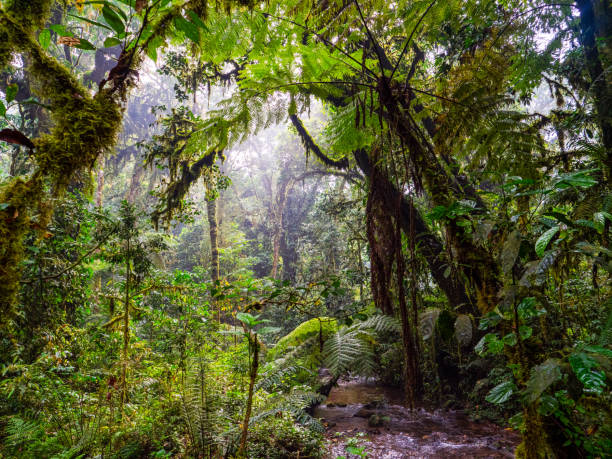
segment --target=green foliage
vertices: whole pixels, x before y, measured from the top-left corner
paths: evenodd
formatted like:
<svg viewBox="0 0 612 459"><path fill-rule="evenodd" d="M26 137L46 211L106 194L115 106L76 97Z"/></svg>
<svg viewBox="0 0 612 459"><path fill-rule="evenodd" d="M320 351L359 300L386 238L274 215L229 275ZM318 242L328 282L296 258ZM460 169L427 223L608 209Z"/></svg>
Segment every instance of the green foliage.
<svg viewBox="0 0 612 459"><path fill-rule="evenodd" d="M281 414L277 416L272 416L255 424L250 433L250 439L247 454L249 458L283 458L296 456L318 458L323 457L324 449L322 436L303 427L295 425L291 417Z"/></svg>
<svg viewBox="0 0 612 459"><path fill-rule="evenodd" d="M252 1L64 1L60 8L49 0L6 0L0 8L0 140L0 169L7 179L0 184L0 313L2 454L29 457L107 456L111 457L230 456L237 452L238 425L251 430L247 452L252 457L321 455L320 425L305 412L319 401L315 369L328 366L333 375L400 376L403 351L396 315L418 331L428 346L413 345L414 370L425 370L427 397L461 403L468 396L475 407L498 404L525 436L516 456L604 457L610 449L611 303L611 232L609 87L607 37L601 35L607 14L559 4L461 1L338 2L270 1L255 5ZM207 284L208 240L198 206L211 199L218 200L222 280ZM144 217L120 202L126 190L157 217L165 217L170 236L145 231ZM398 284L386 282L387 316L368 316L379 306L368 280L389 279L404 270ZM107 214L65 192L90 189L88 172L99 168L96 201L109 207ZM141 98L128 97L135 84L159 106L157 126ZM297 129L289 136L266 130L290 117ZM147 55L157 65L158 76L142 65ZM262 279L276 269L288 282ZM363 210L377 231L364 232ZM121 138L113 161L101 161ZM82 85L96 71L102 72L96 84ZM357 442L346 449L359 456L365 452ZM149 169L139 172L143 145ZM295 153L306 145L306 165ZM376 264L376 244L386 247ZM465 350L478 336L474 354ZM331 273L341 279L319 281ZM281 328L287 335L273 344ZM309 162L309 151L322 161Z"/></svg>
<svg viewBox="0 0 612 459"><path fill-rule="evenodd" d="M546 231L540 236L536 242L535 247L536 254L541 257L544 253L548 245L554 236L558 233L560 228L558 226L554 226Z"/></svg>
<svg viewBox="0 0 612 459"><path fill-rule="evenodd" d="M511 396L515 393L517 388L513 381L506 381L496 386L490 391L486 397L486 400L491 403L497 404L501 404L509 400Z"/></svg>
<svg viewBox="0 0 612 459"><path fill-rule="evenodd" d="M545 390L561 378L560 363L555 359L549 359L541 364L536 366L531 369L530 377L526 385L525 391L525 395L528 402L532 403L539 399L539 398Z"/></svg>
<svg viewBox="0 0 612 459"><path fill-rule="evenodd" d="M190 448L194 454L205 454L207 458L213 456L218 450L218 436L222 433L220 428L222 424L220 420L222 406L219 387L215 387L216 381L210 377L208 364L200 360L193 363L188 370L183 387L181 397L181 403L182 413L190 441Z"/></svg>
<svg viewBox="0 0 612 459"><path fill-rule="evenodd" d="M338 330L338 325L336 319L325 317L314 318L302 323L291 332L280 339L271 351L271 356L280 356L286 350L291 347L298 347L310 338L315 337L320 338L323 342L332 334Z"/></svg>
<svg viewBox="0 0 612 459"><path fill-rule="evenodd" d="M598 366L597 362L591 357L585 353L581 352L570 354L569 362L574 372L579 380L584 386L585 391L600 395L606 385L604 372L595 370Z"/></svg>
<svg viewBox="0 0 612 459"><path fill-rule="evenodd" d="M387 316L375 316L350 326L341 328L336 332L330 335L323 345L323 364L334 375L339 376L350 370L357 374L368 376L373 375L375 369L374 356L374 346L377 334L394 332L399 333L399 326L396 320Z"/></svg>

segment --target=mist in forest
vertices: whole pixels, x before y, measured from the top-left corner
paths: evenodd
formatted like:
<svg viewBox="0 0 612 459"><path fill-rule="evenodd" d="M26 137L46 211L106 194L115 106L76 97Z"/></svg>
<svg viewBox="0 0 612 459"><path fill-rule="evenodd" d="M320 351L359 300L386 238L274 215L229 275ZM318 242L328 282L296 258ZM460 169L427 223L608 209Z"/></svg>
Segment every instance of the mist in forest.
<svg viewBox="0 0 612 459"><path fill-rule="evenodd" d="M612 291L611 287L612 169L612 10L608 0L579 0L568 3L472 0L433 1L175 0L0 0L0 458L426 458L515 457L521 459L605 458L612 449Z"/></svg>

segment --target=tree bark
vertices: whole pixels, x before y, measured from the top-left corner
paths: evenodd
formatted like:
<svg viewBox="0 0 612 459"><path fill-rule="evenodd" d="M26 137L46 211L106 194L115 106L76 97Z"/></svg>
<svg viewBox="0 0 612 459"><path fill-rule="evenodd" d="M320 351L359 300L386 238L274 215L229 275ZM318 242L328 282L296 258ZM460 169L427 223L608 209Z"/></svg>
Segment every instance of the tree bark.
<svg viewBox="0 0 612 459"><path fill-rule="evenodd" d="M209 232L211 251L211 264L210 273L212 281L215 282L219 280L220 276L219 254L218 243L218 239L217 210L216 199L209 199L207 202L207 212L209 227Z"/></svg>
<svg viewBox="0 0 612 459"><path fill-rule="evenodd" d="M257 377L259 364L259 341L256 333L248 332L249 347L252 349L253 359L250 366L249 383L247 402L245 410L245 414L242 427L242 431L239 449L237 455L240 458L246 457L246 446L248 433L248 429L251 415L255 382Z"/></svg>
<svg viewBox="0 0 612 459"><path fill-rule="evenodd" d="M594 105L597 112L597 118L601 133L602 142L605 148L606 154L604 159L608 180L612 179L612 46L612 5L609 0L576 0L580 13L580 40L583 47L586 66L591 80L591 91Z"/></svg>
<svg viewBox="0 0 612 459"><path fill-rule="evenodd" d="M140 183L142 178L144 174L144 168L141 163L136 163L133 170L128 191L127 198L126 198L129 203L132 204L134 203L137 195L140 188Z"/></svg>
<svg viewBox="0 0 612 459"><path fill-rule="evenodd" d="M97 179L96 200L96 204L98 208L102 207L103 199L103 191L105 178L104 175L104 169L103 160L101 160L99 166L97 173Z"/></svg>
<svg viewBox="0 0 612 459"><path fill-rule="evenodd" d="M280 247L283 234L283 215L288 196L288 194L294 183L294 178L290 176L287 176L282 178L279 185L275 202L272 206L273 228L273 238L272 242L273 248L273 258L271 274L271 278L276 278L278 273L278 267L280 259Z"/></svg>
<svg viewBox="0 0 612 459"><path fill-rule="evenodd" d="M395 90L390 86L394 83L382 78L379 87L380 103L384 106L383 115L409 153L410 159L422 180L422 185L428 193L434 205L448 207L452 205L458 200L469 196L469 191L464 188L455 174L446 170L440 162L434 147L410 115L411 99L403 95L397 96ZM499 265L491 253L481 246L474 244L471 238L455 220L445 221L445 226L448 236L448 242L455 250L458 268L466 280L470 291L474 293L479 313L484 314L492 310L498 302L498 296L501 286Z"/></svg>
<svg viewBox="0 0 612 459"><path fill-rule="evenodd" d="M384 202L386 212L391 215L397 211L393 207L393 203L400 199L400 222L402 229L406 235L410 235L410 217L412 213L415 235L415 242L426 261L434 280L447 297L451 306L465 312L475 313L475 306L467 295L465 287L456 273L452 272L445 276L449 261L446 258L446 252L443 244L430 230L419 212L400 192L387 178L378 174L378 180L385 180L380 186L384 186L387 190L386 194L393 198ZM354 154L357 164L364 174L369 177L372 172L372 165L368 155L364 150L356 150Z"/></svg>

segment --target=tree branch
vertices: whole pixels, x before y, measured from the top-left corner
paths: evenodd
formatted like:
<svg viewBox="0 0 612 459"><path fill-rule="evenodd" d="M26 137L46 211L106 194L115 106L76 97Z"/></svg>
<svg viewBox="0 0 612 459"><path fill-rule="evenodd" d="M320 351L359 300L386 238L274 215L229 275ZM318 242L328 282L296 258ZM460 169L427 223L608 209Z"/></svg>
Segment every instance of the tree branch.
<svg viewBox="0 0 612 459"><path fill-rule="evenodd" d="M334 160L326 156L320 149L306 130L301 121L295 114L288 116L297 131L307 152L312 151L326 166L342 169L348 168L349 164L348 158L343 158L340 160Z"/></svg>

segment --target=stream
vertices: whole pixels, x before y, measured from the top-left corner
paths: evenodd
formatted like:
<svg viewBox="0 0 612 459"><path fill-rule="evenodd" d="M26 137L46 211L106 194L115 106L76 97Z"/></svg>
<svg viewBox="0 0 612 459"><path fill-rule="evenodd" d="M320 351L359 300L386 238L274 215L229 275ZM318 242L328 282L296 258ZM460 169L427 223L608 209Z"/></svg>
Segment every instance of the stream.
<svg viewBox="0 0 612 459"><path fill-rule="evenodd" d="M520 435L489 422L472 422L464 411L443 410L439 409L431 411L421 408L412 411L403 406L403 393L399 389L380 386L362 379L340 380L338 386L333 388L325 403L315 409L314 415L322 420L325 426L329 445L329 454L325 457L332 459L342 456L349 458L364 457L380 459L411 458L512 458L514 450L520 441ZM351 446L362 450L362 454L350 454Z"/></svg>

